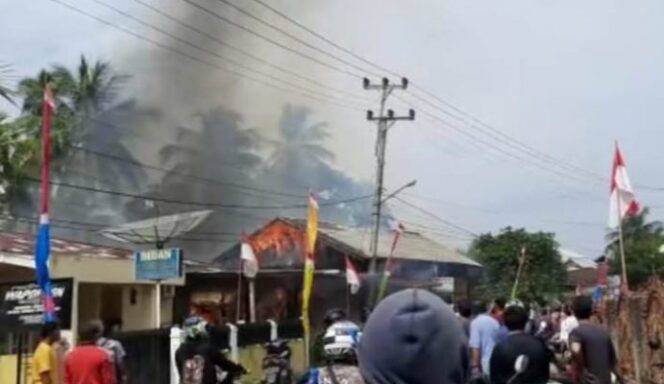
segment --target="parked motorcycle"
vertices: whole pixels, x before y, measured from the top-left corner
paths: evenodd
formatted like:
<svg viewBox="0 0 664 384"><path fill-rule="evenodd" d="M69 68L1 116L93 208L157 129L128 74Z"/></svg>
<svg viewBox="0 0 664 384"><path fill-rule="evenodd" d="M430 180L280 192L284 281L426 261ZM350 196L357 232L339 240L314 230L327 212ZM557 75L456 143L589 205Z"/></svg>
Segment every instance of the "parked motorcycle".
<svg viewBox="0 0 664 384"><path fill-rule="evenodd" d="M291 357L292 353L287 340L275 340L265 345L266 355L262 361L263 377L262 384L292 384L293 374L291 366Z"/></svg>

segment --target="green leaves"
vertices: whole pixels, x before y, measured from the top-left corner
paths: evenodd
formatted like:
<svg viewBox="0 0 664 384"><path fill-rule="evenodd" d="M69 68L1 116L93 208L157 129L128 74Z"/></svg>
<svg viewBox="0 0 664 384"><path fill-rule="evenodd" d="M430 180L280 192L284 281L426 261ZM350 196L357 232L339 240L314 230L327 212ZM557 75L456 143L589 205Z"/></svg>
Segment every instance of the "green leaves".
<svg viewBox="0 0 664 384"><path fill-rule="evenodd" d="M644 208L638 215L623 220L623 236L628 279L631 288L635 288L642 284L646 283L652 274L655 273L662 277L664 276L664 260L658 249L664 244L664 228L661 222L657 221L648 222L647 217L650 212L648 208ZM607 251L614 256L611 261L611 272L617 274L622 273L620 258L620 250L618 240L618 232L614 231L607 236L608 243Z"/></svg>
<svg viewBox="0 0 664 384"><path fill-rule="evenodd" d="M560 294L565 287L567 280L566 272L559 253L557 249L558 245L553 234L540 232L530 233L523 229L514 229L508 226L498 234L483 234L474 241L469 251L471 256L484 265L485 269L485 277L482 289L488 298L494 298L498 296L509 298L516 278L522 247L525 247L526 260L521 275L516 297L526 302L535 301L542 302L550 299Z"/></svg>

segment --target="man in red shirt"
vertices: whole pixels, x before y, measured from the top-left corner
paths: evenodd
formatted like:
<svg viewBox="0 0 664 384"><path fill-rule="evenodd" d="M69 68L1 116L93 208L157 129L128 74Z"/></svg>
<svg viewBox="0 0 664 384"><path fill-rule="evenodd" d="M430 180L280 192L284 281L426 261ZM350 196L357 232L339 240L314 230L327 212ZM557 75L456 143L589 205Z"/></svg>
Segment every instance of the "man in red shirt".
<svg viewBox="0 0 664 384"><path fill-rule="evenodd" d="M83 327L79 333L79 345L70 352L65 359L65 370L64 374L65 384L116 384L115 372L110 354L96 345L97 341L101 335L102 328L99 322L93 322Z"/></svg>

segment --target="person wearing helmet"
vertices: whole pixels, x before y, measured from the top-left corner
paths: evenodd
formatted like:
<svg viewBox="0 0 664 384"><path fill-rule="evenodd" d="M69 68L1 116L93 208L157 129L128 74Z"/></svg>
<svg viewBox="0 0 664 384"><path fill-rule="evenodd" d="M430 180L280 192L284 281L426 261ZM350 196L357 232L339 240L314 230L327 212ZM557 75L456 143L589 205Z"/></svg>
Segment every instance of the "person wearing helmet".
<svg viewBox="0 0 664 384"><path fill-rule="evenodd" d="M325 331L323 331L316 336L311 347L310 353L312 366L323 365L326 361L325 353L323 348ZM343 310L338 308L334 308L326 311L323 321L323 329L326 330L335 323L347 319L347 313Z"/></svg>
<svg viewBox="0 0 664 384"><path fill-rule="evenodd" d="M345 320L341 320L330 325L326 330L323 337L323 348L325 360L325 365L311 368L299 382L301 384L359 384L364 383L357 366L357 348L361 333L359 328L355 323Z"/></svg>
<svg viewBox="0 0 664 384"><path fill-rule="evenodd" d="M212 344L209 338L207 321L200 317L196 316L187 319L184 324L185 340L176 351L175 358L181 384L209 384L232 383L234 377L246 373L246 370L240 365L234 363L226 358L219 349Z"/></svg>

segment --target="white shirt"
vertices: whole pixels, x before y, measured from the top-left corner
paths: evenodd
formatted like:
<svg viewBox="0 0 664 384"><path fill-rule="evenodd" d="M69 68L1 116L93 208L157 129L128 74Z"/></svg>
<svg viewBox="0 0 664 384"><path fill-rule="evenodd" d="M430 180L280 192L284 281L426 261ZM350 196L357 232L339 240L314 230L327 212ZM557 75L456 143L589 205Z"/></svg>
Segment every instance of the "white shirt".
<svg viewBox="0 0 664 384"><path fill-rule="evenodd" d="M579 325L578 321L576 317L572 315L567 317L563 320L561 324L560 337L562 341L566 343L568 342L570 333Z"/></svg>

